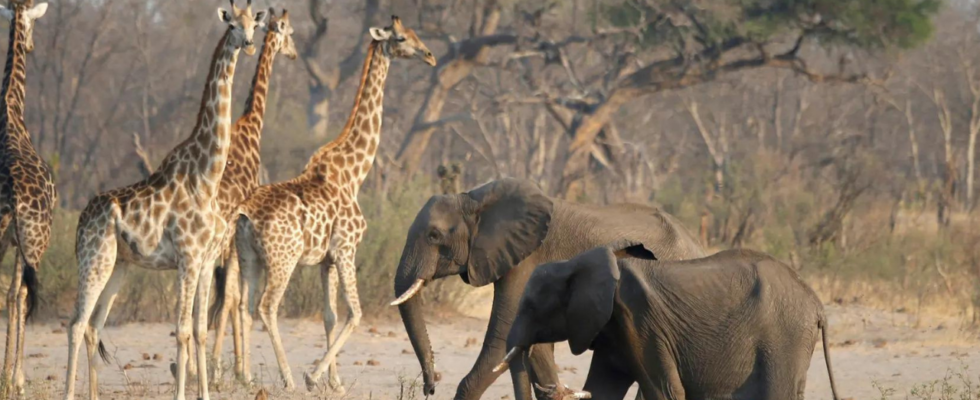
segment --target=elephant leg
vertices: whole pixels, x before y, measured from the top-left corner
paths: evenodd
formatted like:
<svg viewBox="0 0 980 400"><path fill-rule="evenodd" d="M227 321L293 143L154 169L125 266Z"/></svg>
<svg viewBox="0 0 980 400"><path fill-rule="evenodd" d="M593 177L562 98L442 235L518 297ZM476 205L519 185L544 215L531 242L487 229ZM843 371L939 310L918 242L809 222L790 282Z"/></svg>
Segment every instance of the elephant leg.
<svg viewBox="0 0 980 400"><path fill-rule="evenodd" d="M556 387L560 391L567 392L559 381L558 370L554 360L554 344L550 343L533 345L533 350L528 358L528 369L530 381L535 383L540 387ZM535 399L544 400L548 400L550 395L534 386Z"/></svg>
<svg viewBox="0 0 980 400"><path fill-rule="evenodd" d="M515 318L518 303L528 276L511 273L494 283L494 294L491 315L482 348L476 362L470 371L461 381L457 389L454 400L477 400L496 379L502 372L493 372L493 368L502 360L506 353L506 339ZM519 391L515 400L531 400L520 396Z"/></svg>
<svg viewBox="0 0 980 400"><path fill-rule="evenodd" d="M593 356L585 385L584 390L592 394L592 399L624 399L630 387L635 381L629 373L618 368L613 355L608 352L596 351ZM643 399L639 393L637 399Z"/></svg>

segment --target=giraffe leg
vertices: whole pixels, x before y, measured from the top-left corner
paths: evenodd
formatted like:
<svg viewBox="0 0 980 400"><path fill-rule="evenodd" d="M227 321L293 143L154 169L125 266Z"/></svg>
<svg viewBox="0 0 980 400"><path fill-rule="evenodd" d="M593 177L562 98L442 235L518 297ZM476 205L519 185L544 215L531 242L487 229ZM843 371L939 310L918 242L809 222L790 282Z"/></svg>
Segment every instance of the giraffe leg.
<svg viewBox="0 0 980 400"><path fill-rule="evenodd" d="M176 389L174 393L174 400L185 400L186 394L187 369L190 361L190 344L194 324L193 313L198 284L201 274L201 269L205 267L201 260L186 254L179 269L179 283L176 336L177 345L176 380Z"/></svg>
<svg viewBox="0 0 980 400"><path fill-rule="evenodd" d="M240 332L242 344L242 373L237 377L247 383L252 381L250 358L250 337L253 325L252 315L256 307L255 302L259 280L260 269L258 256L246 239L239 238L235 239L239 256L240 279L239 278L241 298L238 305L241 322L241 328Z"/></svg>
<svg viewBox="0 0 980 400"><path fill-rule="evenodd" d="M23 266L23 261L19 251L15 252L14 272L11 278L11 283L9 288L7 297L8 313L8 319L5 354L4 358L3 381L4 395L8 395L12 392L13 386L13 380L14 366L16 358L16 350L19 342L18 338L21 306L19 306L18 295L22 286Z"/></svg>
<svg viewBox="0 0 980 400"><path fill-rule="evenodd" d="M269 260L266 287L259 305L259 314L268 331L279 366L282 379L287 390L294 390L295 386L278 327L278 309L292 272L299 260L298 254L284 259Z"/></svg>
<svg viewBox="0 0 980 400"><path fill-rule="evenodd" d="M233 347L235 361L234 370L237 377L243 375L243 352L242 329L242 322L240 314L240 308L241 298L239 262L237 254L237 250L233 250L228 264L229 268L226 285L226 305L230 311L230 315L232 326ZM233 264L234 270L230 269Z"/></svg>
<svg viewBox="0 0 980 400"><path fill-rule="evenodd" d="M328 348L326 355L321 359L312 373L305 376L308 389L314 386L331 363L335 362L337 355L355 328L359 325L361 317L361 309L357 292L356 279L356 269L354 264L355 250L355 244L351 243L339 247L336 252L331 251L339 269L339 278L347 305L350 312L349 317L334 342Z"/></svg>
<svg viewBox="0 0 980 400"><path fill-rule="evenodd" d="M124 265L118 265L114 269L97 302L85 333L85 339L89 364L90 398L95 400L98 396L98 379L99 357L106 363L110 362L109 357L99 337L99 333L104 327L114 301L125 279L128 267Z"/></svg>
<svg viewBox="0 0 980 400"><path fill-rule="evenodd" d="M113 271L117 253L115 232L111 228L103 231L104 235L98 236L97 229L87 229L78 234L78 242L82 244L76 254L79 264L79 287L74 315L68 330L69 348L64 400L73 400L75 391L75 380L77 371L78 355L82 345L81 341L90 322L93 313ZM90 399L96 400L98 387L90 388ZM89 354L90 362L94 355Z"/></svg>
<svg viewBox="0 0 980 400"><path fill-rule="evenodd" d="M224 285L223 299L216 316L215 331L215 340L212 355L213 364L211 368L213 378L220 381L222 374L222 358L223 342L226 332L228 319L230 315L232 326L232 336L234 344L235 366L235 374L240 376L241 347L240 330L241 324L238 314L238 304L241 294L238 283L239 275L237 252L234 246L230 246L229 252L223 263L223 276L215 279L221 279L225 281L218 285ZM223 295L220 291L217 295Z"/></svg>
<svg viewBox="0 0 980 400"><path fill-rule="evenodd" d="M325 301L323 313L324 325L328 348L333 344L336 338L335 329L337 317L338 271L335 267L332 262L325 263L321 267L321 277ZM336 392L344 392L343 385L337 370L336 359L329 365L328 372L328 381L330 388Z"/></svg>
<svg viewBox="0 0 980 400"><path fill-rule="evenodd" d="M28 290L26 285L20 285L17 302L18 310L18 322L17 343L16 360L14 368L14 384L15 394L24 395L25 377L24 368L26 327L26 319L28 311Z"/></svg>
<svg viewBox="0 0 980 400"><path fill-rule="evenodd" d="M194 335L197 358L198 373L199 399L204 400L209 400L209 390L207 368L207 349L206 345L208 330L207 322L208 301L209 303L214 267L213 269L214 261L204 263L205 267L200 269L197 291L194 305L193 316L195 325L193 330Z"/></svg>

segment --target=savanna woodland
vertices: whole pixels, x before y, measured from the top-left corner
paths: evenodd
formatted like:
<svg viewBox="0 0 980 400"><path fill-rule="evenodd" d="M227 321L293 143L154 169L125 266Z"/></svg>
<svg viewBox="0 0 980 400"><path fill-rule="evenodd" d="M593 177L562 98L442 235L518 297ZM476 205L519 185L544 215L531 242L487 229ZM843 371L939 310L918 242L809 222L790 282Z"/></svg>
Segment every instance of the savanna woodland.
<svg viewBox="0 0 980 400"><path fill-rule="evenodd" d="M747 247L767 252L797 268L827 302L856 303L911 313L942 312L957 316L965 326L980 324L980 191L976 150L980 120L980 3L970 0L332 0L257 1L256 6L288 7L300 58L279 63L272 82L262 141L263 183L295 177L315 149L339 134L349 111L366 47L368 27L383 25L395 13L415 29L438 59L438 68L407 62L388 77L380 152L359 197L369 226L356 258L364 315L394 314L391 282L408 226L429 195L462 190L506 176L532 179L551 195L589 203L637 202L655 204L676 216L711 249ZM60 193L52 243L40 269L41 319L68 319L76 296L78 274L73 249L76 222L81 208L98 192L132 183L151 171L192 126L212 44L219 27L197 2L150 0L55 0L35 31L36 50L29 57L26 121L39 154L51 164ZM130 274L109 323L174 320L175 273L136 269ZM284 317L316 316L322 307L317 269L298 269L284 303ZM451 308L468 293L454 278L425 291L426 300ZM250 79L236 81L233 115L240 115ZM250 75L257 58L241 57L238 69Z"/></svg>

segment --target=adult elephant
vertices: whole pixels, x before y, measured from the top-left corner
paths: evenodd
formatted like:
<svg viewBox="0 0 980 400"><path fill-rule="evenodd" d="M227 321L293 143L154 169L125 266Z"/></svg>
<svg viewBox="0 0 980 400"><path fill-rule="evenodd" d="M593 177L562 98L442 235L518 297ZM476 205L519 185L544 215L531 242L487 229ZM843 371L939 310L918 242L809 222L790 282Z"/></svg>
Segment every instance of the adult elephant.
<svg viewBox="0 0 980 400"><path fill-rule="evenodd" d="M455 399L477 400L499 375L493 368L505 354L505 341L516 313L518 304L528 278L536 266L551 261L569 259L582 252L612 242L625 239L641 243L664 260L700 258L706 255L697 240L672 217L655 208L629 204L604 206L577 204L547 197L533 182L515 179L503 179L486 184L467 193L434 196L424 205L411 226L395 277L395 300L423 372L425 395L435 394L435 373L434 358L422 313L421 300L414 296L429 281L457 274L468 284L478 287L494 283L494 293L491 316L481 351L475 364L457 388ZM531 380L543 387L559 384L553 356L553 345L536 345L529 358L530 372L519 368L511 369L516 394L529 391L519 386ZM541 400L547 394L539 392L536 396Z"/></svg>

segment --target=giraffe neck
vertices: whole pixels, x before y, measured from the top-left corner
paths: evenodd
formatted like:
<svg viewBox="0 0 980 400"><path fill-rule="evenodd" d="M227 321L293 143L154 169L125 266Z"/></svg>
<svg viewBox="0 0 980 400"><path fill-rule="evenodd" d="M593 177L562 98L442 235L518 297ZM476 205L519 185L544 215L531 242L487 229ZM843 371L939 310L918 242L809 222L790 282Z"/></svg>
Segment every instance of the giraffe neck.
<svg viewBox="0 0 980 400"><path fill-rule="evenodd" d="M223 174L230 145L231 127L231 94L234 76L239 50L229 43L232 32L230 28L217 45L210 67L195 128L185 147L176 162L189 164L188 169L178 168L176 173L185 172L190 175L200 176L208 188L215 191ZM206 196L210 194L206 192L201 193Z"/></svg>
<svg viewBox="0 0 980 400"><path fill-rule="evenodd" d="M339 137L317 150L306 167L305 173L311 173L337 181L354 185L355 194L373 164L380 138L384 87L390 64L390 59L386 48L387 44L373 41L369 46L361 77L360 85L356 94L353 109Z"/></svg>
<svg viewBox="0 0 980 400"><path fill-rule="evenodd" d="M2 84L2 89L0 89L0 117L0 143L6 143L7 135L7 131L6 127L7 121L7 110L6 95L9 89L11 73L13 68L14 58L14 52L17 29L15 24L12 20L9 32L8 49Z"/></svg>
<svg viewBox="0 0 980 400"><path fill-rule="evenodd" d="M14 141L30 143L30 137L25 129L9 129L9 123L13 122L23 124L26 81L26 17L22 6L14 6L14 18L11 24L11 32L3 86L4 94L3 99L4 134L4 138L7 142Z"/></svg>
<svg viewBox="0 0 980 400"><path fill-rule="evenodd" d="M260 129L263 122L263 118L266 107L266 97L268 92L269 82L272 73L275 57L278 52L277 39L277 34L270 29L266 33L263 47L259 57L256 72L253 78L250 92L246 100L246 104L245 111L243 116L253 117Z"/></svg>

